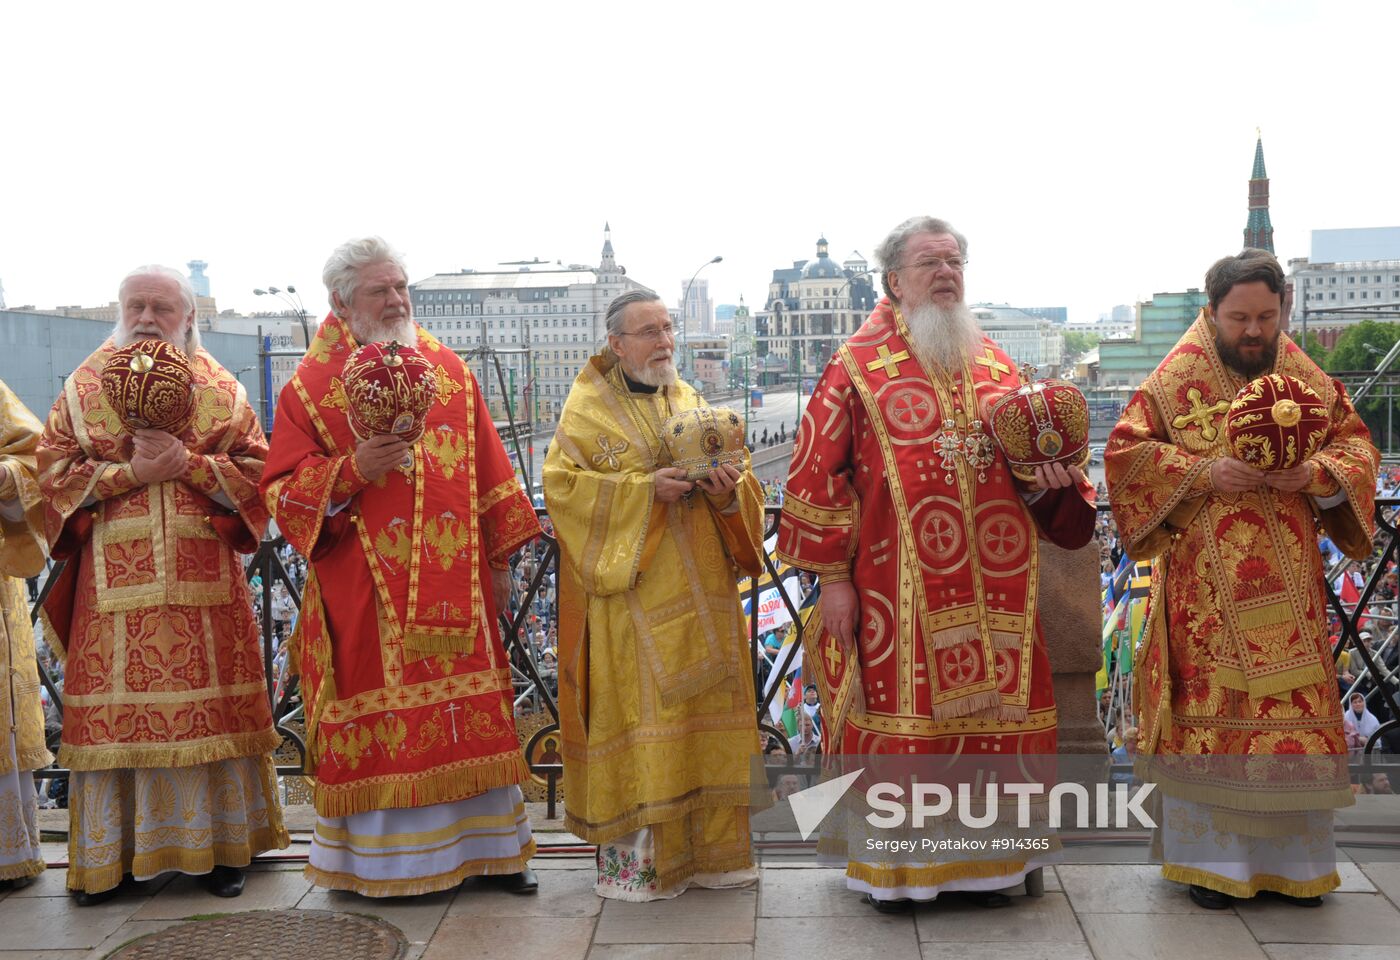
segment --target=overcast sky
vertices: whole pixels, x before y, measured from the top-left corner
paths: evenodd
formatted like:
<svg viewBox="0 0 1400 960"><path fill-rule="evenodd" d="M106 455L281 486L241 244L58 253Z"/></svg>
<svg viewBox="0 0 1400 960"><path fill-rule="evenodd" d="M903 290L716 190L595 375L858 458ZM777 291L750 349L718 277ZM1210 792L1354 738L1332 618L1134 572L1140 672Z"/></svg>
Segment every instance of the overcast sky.
<svg viewBox="0 0 1400 960"><path fill-rule="evenodd" d="M108 303L123 273L139 263L205 259L219 308L268 309L253 287L296 284L313 313L325 308L319 270L333 245L350 236L378 232L406 253L411 278L520 258L597 263L605 220L629 275L676 302L685 279L705 260L714 301L763 304L772 269L809 256L823 231L838 261L855 249L867 256L892 225L917 212L948 218L969 236L968 300L1068 306L1072 320L1199 283L1208 264L1241 246L1256 127L1262 127L1279 257L1306 256L1310 229L1400 224L1400 127L1395 118L1400 3L1077 3L913 2L472 3L244 2L5 3L0 9L0 277L9 306Z"/></svg>

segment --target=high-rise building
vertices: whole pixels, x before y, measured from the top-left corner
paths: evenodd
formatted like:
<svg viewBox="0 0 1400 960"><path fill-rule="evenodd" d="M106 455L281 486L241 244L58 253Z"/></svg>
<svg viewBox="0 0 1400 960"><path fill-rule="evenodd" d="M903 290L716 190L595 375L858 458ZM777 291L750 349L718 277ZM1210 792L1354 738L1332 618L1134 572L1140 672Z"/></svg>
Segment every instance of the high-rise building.
<svg viewBox="0 0 1400 960"><path fill-rule="evenodd" d="M717 336L728 336L732 333L734 317L738 309L738 305L732 304L717 304L714 309L714 318L713 333Z"/></svg>
<svg viewBox="0 0 1400 960"><path fill-rule="evenodd" d="M754 328L756 367L762 376L758 382L769 384L817 376L844 340L851 335L868 316L878 299L867 261L856 251L839 265L829 255L829 244L824 236L817 241L817 259L794 261L791 268L774 269L765 308L756 315Z"/></svg>
<svg viewBox="0 0 1400 960"><path fill-rule="evenodd" d="M1294 293L1289 328L1291 334L1300 339L1304 331L1314 334L1322 345L1331 348L1346 327L1363 320L1400 320L1400 227L1312 230L1310 257L1289 260L1290 278Z"/></svg>
<svg viewBox="0 0 1400 960"><path fill-rule="evenodd" d="M209 279L204 272L208 265L205 261L195 259L187 262L187 267L189 271L189 280L196 294L203 297L211 297Z"/></svg>
<svg viewBox="0 0 1400 960"><path fill-rule="evenodd" d="M1068 320L1067 308L1063 306L1055 307L1023 307L1018 309L1027 314L1043 318L1059 325L1064 325Z"/></svg>
<svg viewBox="0 0 1400 960"><path fill-rule="evenodd" d="M681 287L681 295L678 301L681 313L682 328L688 335L709 335L713 333L713 305L708 294L708 281L704 278L695 278L687 282L683 281Z"/></svg>
<svg viewBox="0 0 1400 960"><path fill-rule="evenodd" d="M997 305L983 303L971 305L971 310L981 330L994 341L1018 364L1029 364L1036 367L1038 376L1047 377L1059 376L1063 359L1064 336L1060 326L1043 316L1024 308L1016 308L1006 304Z"/></svg>
<svg viewBox="0 0 1400 960"><path fill-rule="evenodd" d="M1273 238L1273 228L1271 224L1269 210L1269 182L1266 171L1261 136L1257 140L1252 171L1248 189L1248 218L1244 233L1244 246L1263 249L1274 253Z"/></svg>
<svg viewBox="0 0 1400 960"><path fill-rule="evenodd" d="M409 285L416 319L446 345L461 351L485 347L495 352L501 361L502 377L498 379L493 362L485 355L468 359L495 419L507 420L507 406L500 382L503 378L515 421L550 422L556 420L575 377L605 338L605 313L607 305L624 291L648 288L626 277L616 260L606 224L600 264L596 266L535 261L500 264L497 270L465 269L455 273L437 274Z"/></svg>

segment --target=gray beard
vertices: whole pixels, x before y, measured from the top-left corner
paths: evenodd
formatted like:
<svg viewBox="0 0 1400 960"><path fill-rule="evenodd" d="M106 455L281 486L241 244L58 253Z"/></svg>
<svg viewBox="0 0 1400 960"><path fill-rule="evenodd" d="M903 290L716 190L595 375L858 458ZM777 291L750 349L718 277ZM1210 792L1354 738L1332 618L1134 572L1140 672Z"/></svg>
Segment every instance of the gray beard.
<svg viewBox="0 0 1400 960"><path fill-rule="evenodd" d="M395 341L404 346L416 347L417 339L417 326L412 318L405 318L392 324L383 324L376 321L365 321L352 315L347 322L352 334L360 345L372 343Z"/></svg>
<svg viewBox="0 0 1400 960"><path fill-rule="evenodd" d="M658 369L648 365L641 370L635 371L624 367L626 374L633 382L657 388L675 384L678 378L677 370L673 362L667 364L664 368Z"/></svg>
<svg viewBox="0 0 1400 960"><path fill-rule="evenodd" d="M909 345L917 357L927 366L937 366L946 372L960 370L981 343L982 334L969 308L961 302L947 309L932 302L905 309L904 317L909 330Z"/></svg>

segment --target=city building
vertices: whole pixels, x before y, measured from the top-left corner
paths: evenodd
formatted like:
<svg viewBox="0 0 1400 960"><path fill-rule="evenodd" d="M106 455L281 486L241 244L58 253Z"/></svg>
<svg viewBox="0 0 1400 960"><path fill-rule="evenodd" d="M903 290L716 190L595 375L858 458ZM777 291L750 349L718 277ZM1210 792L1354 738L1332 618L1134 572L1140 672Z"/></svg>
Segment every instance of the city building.
<svg viewBox="0 0 1400 960"><path fill-rule="evenodd" d="M1263 249L1274 253L1273 232L1269 211L1269 182L1266 171L1262 143L1262 137L1258 137L1252 170L1248 188L1248 214L1246 226L1244 230L1244 247Z"/></svg>
<svg viewBox="0 0 1400 960"><path fill-rule="evenodd" d="M1135 335L1136 323L1136 313L1133 306L1120 304L1113 307L1110 312L1100 314L1096 320L1092 321L1075 320L1066 322L1063 328L1065 332L1078 332L1095 334L1100 340L1111 339L1130 339Z"/></svg>
<svg viewBox="0 0 1400 960"><path fill-rule="evenodd" d="M1309 257L1289 260L1289 274L1294 293L1290 318L1290 333L1300 339L1305 331L1314 334L1322 345L1331 348L1348 326L1363 320L1400 320L1400 227L1312 230Z"/></svg>
<svg viewBox="0 0 1400 960"><path fill-rule="evenodd" d="M872 311L878 298L867 260L855 251L839 265L829 255L829 245L824 236L817 241L816 259L794 261L791 268L774 269L765 308L754 317L755 361L754 383L766 385L816 377L842 342L854 332Z"/></svg>
<svg viewBox="0 0 1400 960"><path fill-rule="evenodd" d="M205 275L204 271L208 266L207 262L195 259L187 262L189 280L196 294L203 297L211 297L209 278Z"/></svg>
<svg viewBox="0 0 1400 960"><path fill-rule="evenodd" d="M113 333L113 322L104 319L66 316L45 311L0 310L0 377L41 421L46 418L65 381L75 368ZM201 333L202 346L241 381L255 409L262 413L265 426L269 424L275 397L268 397L266 407L260 405L257 370L259 360L257 338L253 336L215 331Z"/></svg>
<svg viewBox="0 0 1400 960"><path fill-rule="evenodd" d="M1060 327L1042 316L1005 304L998 305L982 303L972 305L970 309L983 332L994 341L1019 365L1031 364L1037 368L1037 375L1043 377L1059 376L1063 358L1064 337Z"/></svg>
<svg viewBox="0 0 1400 960"><path fill-rule="evenodd" d="M1020 308L1024 313L1048 320L1058 325L1063 325L1067 323L1068 317L1067 308L1062 306L1056 307L1026 307Z"/></svg>
<svg viewBox="0 0 1400 960"><path fill-rule="evenodd" d="M681 313L681 329L696 335L708 335L713 333L713 305L709 296L707 279L698 277L681 284L681 297L677 300Z"/></svg>
<svg viewBox="0 0 1400 960"><path fill-rule="evenodd" d="M629 289L650 289L626 277L616 260L608 229L606 225L600 264L596 266L535 261L500 264L504 269L439 273L409 285L416 319L444 343L466 356L496 421L508 421L508 404L518 422L551 423L557 420L567 393L582 366L605 340L605 310L610 301ZM499 376L492 356L500 360Z"/></svg>
<svg viewBox="0 0 1400 960"><path fill-rule="evenodd" d="M1168 354L1208 301L1207 295L1196 287L1183 292L1155 293L1149 301L1138 303L1134 337L1126 340L1101 341L1098 348L1098 384L1105 388L1137 388Z"/></svg>
<svg viewBox="0 0 1400 960"><path fill-rule="evenodd" d="M720 336L728 336L732 333L734 316L738 309L738 305L732 304L717 304L714 309L714 315L713 334Z"/></svg>

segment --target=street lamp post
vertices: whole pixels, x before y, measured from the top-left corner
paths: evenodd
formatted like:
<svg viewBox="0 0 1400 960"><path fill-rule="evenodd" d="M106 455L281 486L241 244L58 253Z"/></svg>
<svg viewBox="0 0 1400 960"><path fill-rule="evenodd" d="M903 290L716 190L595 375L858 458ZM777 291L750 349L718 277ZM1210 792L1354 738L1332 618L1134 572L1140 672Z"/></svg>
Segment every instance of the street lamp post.
<svg viewBox="0 0 1400 960"><path fill-rule="evenodd" d="M703 269L711 264L718 263L723 260L723 256L717 255L699 266L687 283L683 291L682 308L682 338L685 342L685 368L682 373L694 377L694 352L689 340L688 331L688 320L689 292L693 283Z"/></svg>
<svg viewBox="0 0 1400 960"><path fill-rule="evenodd" d="M290 307L300 323L304 336L304 347L309 349L310 334L309 336L308 314L294 286L289 284L284 290L272 285L265 289L259 288L254 289L254 294L259 296L272 295L277 297Z"/></svg>

